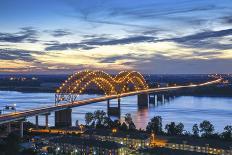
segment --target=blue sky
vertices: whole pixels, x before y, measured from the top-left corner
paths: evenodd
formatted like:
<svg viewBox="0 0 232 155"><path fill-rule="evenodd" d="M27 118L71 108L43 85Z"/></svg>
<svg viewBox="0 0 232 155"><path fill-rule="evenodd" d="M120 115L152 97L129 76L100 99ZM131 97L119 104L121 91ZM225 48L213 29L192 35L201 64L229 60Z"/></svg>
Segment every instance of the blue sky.
<svg viewBox="0 0 232 155"><path fill-rule="evenodd" d="M99 69L111 72L117 72L121 70L137 70L143 73L167 73L171 74L180 73L231 73L232 55L232 0L144 0L90 0L92 1L81 0L1 0L0 9L1 28L0 31L0 72L5 73L54 73L58 74L69 73L84 69Z"/></svg>

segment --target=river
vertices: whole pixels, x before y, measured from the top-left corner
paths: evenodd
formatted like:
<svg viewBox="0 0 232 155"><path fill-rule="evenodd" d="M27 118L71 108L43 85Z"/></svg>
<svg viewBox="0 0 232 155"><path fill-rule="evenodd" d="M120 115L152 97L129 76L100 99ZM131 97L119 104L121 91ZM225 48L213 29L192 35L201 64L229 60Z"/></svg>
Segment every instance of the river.
<svg viewBox="0 0 232 155"><path fill-rule="evenodd" d="M123 118L126 113L131 113L134 122L137 128L141 128L144 129L151 118L155 116L162 116L163 120L163 126L168 123L172 121L177 122L181 122L185 125L185 130L191 131L193 124L202 122L203 120L207 120L211 121L214 125L217 132L222 132L226 125L232 125L232 98L226 97L206 97L184 96L176 97L165 104L161 104L157 106L150 104L148 108L144 108L140 109L137 105L137 97L135 96L128 97L122 98L121 103L121 118ZM0 109L3 109L5 105L11 105L16 104L16 110L19 111L52 105L54 104L54 93L25 93L13 91L0 91ZM85 124L84 116L86 112L93 112L96 110L102 110L106 111L106 102L101 102L74 108L73 109L72 120L74 125L77 119L81 124ZM101 95L83 95L79 97L79 100L89 98L93 98ZM50 126L54 125L54 113L51 113L49 120L49 124ZM40 125L45 125L45 120L44 116L40 116L39 121ZM35 117L31 117L27 119L34 123L35 121ZM116 105L116 100L111 102ZM9 111L5 111L4 113L9 113Z"/></svg>

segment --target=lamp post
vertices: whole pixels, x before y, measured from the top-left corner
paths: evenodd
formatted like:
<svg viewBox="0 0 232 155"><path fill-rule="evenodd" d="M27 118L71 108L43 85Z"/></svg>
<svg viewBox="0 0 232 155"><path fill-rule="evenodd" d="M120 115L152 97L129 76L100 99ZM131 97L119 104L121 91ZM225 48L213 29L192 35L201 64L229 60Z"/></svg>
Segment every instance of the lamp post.
<svg viewBox="0 0 232 155"><path fill-rule="evenodd" d="M16 114L16 103L14 103L12 109L13 107L13 109L15 112Z"/></svg>
<svg viewBox="0 0 232 155"><path fill-rule="evenodd" d="M83 125L82 124L80 125L81 133L83 133Z"/></svg>

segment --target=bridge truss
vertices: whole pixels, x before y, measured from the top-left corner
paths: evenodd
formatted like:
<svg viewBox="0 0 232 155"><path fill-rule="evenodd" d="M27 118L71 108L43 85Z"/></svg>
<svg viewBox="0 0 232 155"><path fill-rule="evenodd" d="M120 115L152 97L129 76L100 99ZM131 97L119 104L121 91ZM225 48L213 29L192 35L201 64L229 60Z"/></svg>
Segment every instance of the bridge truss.
<svg viewBox="0 0 232 155"><path fill-rule="evenodd" d="M78 96L82 94L90 87L97 87L97 89L101 89L105 94L106 95L118 95L131 91L136 91L148 89L148 86L144 78L139 72L133 71L123 71L118 74L119 75L113 76L112 76L103 71L96 70L94 71L89 70L85 70L73 74L66 80L62 83L60 87L56 90L55 99L55 104L57 104L63 102L73 103L73 102L77 101Z"/></svg>

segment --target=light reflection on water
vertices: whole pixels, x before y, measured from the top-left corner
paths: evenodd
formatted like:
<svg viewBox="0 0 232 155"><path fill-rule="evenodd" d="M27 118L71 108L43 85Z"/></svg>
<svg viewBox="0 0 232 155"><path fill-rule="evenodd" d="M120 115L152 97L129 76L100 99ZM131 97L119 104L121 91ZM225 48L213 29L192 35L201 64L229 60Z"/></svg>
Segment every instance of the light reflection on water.
<svg viewBox="0 0 232 155"><path fill-rule="evenodd" d="M137 128L145 128L147 124L151 118L158 115L162 116L163 120L163 125L172 121L178 122L182 122L185 126L185 130L191 131L192 125L195 123L199 123L204 120L208 120L213 123L217 131L221 132L226 125L232 125L232 98L220 97L201 97L185 96L177 97L164 104L157 106L150 104L149 108L137 108L137 97L135 96L128 97L122 98L121 103L121 118L127 113L131 113ZM45 106L54 105L54 93L24 93L12 91L0 91L0 110L6 105L11 105L15 103L17 104L17 111ZM72 114L73 126L78 119L80 123L84 123L84 116L86 112L93 112L96 110L102 110L106 111L106 102L101 102L74 108L73 109L73 116ZM51 113L49 120L49 125L54 125L54 113ZM92 98L100 95L83 95L79 97L80 100L85 98ZM45 121L44 116L40 116L39 119L40 124L43 125ZM35 118L33 117L27 119L32 122L35 122ZM112 100L111 103L116 105L116 100Z"/></svg>

